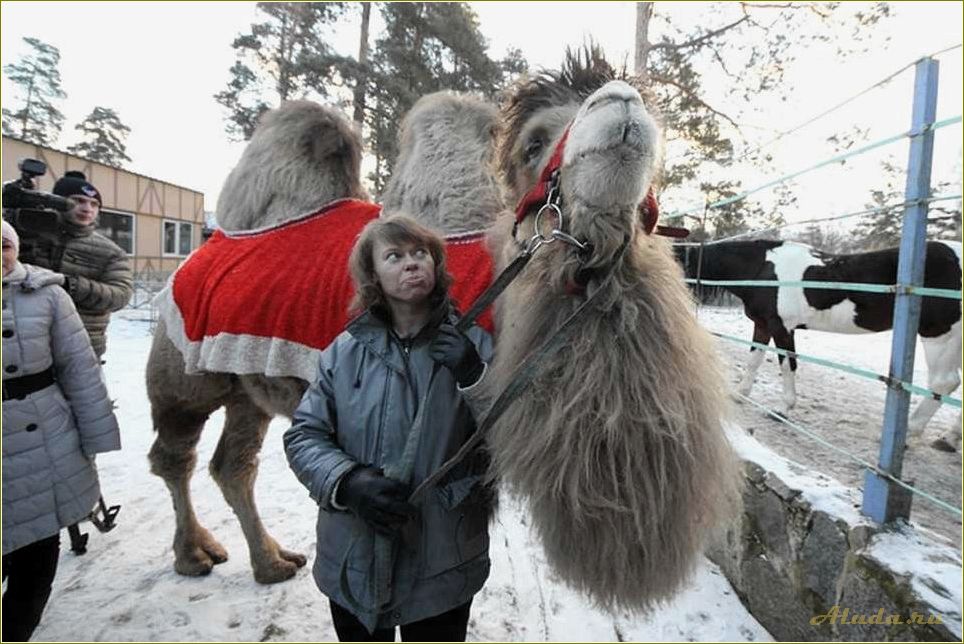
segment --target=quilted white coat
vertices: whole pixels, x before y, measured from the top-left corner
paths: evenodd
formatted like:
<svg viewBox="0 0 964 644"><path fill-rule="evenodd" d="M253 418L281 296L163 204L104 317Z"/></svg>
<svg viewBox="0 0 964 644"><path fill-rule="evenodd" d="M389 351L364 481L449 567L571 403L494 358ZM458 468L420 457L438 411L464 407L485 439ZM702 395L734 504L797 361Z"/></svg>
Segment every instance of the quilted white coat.
<svg viewBox="0 0 964 644"><path fill-rule="evenodd" d="M98 453L121 449L119 431L97 359L71 298L61 287L63 275L20 263L3 279L2 356L4 381L54 368L57 383L22 398L3 401L3 463L2 542L4 554L58 533L60 529L87 517L101 494L93 458Z"/></svg>

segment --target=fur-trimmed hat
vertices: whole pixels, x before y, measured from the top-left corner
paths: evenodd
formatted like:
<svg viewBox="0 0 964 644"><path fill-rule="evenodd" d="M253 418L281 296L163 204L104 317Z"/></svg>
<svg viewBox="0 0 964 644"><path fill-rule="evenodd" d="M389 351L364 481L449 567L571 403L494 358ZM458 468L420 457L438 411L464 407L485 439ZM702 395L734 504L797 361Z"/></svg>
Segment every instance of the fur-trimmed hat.
<svg viewBox="0 0 964 644"><path fill-rule="evenodd" d="M19 252L19 237L13 226L8 221L4 220L2 222L2 239L4 239L12 242L16 251Z"/></svg>
<svg viewBox="0 0 964 644"><path fill-rule="evenodd" d="M87 181L83 172L77 171L67 171L55 184L53 188L53 193L63 197L69 197L74 195L81 194L91 198L95 198L99 203L103 203L100 193L92 184Z"/></svg>

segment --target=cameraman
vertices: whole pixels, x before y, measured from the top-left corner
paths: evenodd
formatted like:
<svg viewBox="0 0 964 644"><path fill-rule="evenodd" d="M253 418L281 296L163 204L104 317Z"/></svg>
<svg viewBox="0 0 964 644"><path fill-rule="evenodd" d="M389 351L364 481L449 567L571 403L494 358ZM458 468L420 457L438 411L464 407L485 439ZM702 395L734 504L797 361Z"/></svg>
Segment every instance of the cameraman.
<svg viewBox="0 0 964 644"><path fill-rule="evenodd" d="M99 191L78 171L69 171L54 184L53 193L68 199L72 207L62 215L59 230L55 236L34 233L21 227L18 231L21 238L20 258L23 263L50 269L63 274L66 278L63 286L74 302L98 359L101 359L106 349L106 329L112 312L122 309L131 299L133 292L133 274L126 253L112 241L94 230L102 201Z"/></svg>

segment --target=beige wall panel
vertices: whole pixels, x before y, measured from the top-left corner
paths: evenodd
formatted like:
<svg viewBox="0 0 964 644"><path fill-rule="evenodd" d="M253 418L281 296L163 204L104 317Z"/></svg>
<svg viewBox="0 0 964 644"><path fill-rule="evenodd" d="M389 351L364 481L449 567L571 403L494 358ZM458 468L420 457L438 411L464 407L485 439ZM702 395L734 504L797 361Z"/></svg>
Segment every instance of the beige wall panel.
<svg viewBox="0 0 964 644"><path fill-rule="evenodd" d="M117 182L116 207L119 209L134 212L136 211L137 192L136 183L137 179L135 175L123 173L118 173Z"/></svg>
<svg viewBox="0 0 964 644"><path fill-rule="evenodd" d="M137 254L141 256L153 256L161 254L160 238L161 230L160 219L153 217L140 215L142 216L137 216L137 221L136 225L137 229Z"/></svg>
<svg viewBox="0 0 964 644"><path fill-rule="evenodd" d="M204 223L204 216L205 206L204 195L203 193L193 192L194 198L194 218L202 227Z"/></svg>
<svg viewBox="0 0 964 644"><path fill-rule="evenodd" d="M117 207L115 189L114 190L116 170L97 164L91 164L89 172L85 173L88 179L98 190L101 194L104 206L113 208Z"/></svg>
<svg viewBox="0 0 964 644"><path fill-rule="evenodd" d="M31 145L10 139L3 138L3 143L2 166L2 181L8 181L15 180L20 178L20 172L17 168L17 163L20 159L27 158L36 158L35 148Z"/></svg>

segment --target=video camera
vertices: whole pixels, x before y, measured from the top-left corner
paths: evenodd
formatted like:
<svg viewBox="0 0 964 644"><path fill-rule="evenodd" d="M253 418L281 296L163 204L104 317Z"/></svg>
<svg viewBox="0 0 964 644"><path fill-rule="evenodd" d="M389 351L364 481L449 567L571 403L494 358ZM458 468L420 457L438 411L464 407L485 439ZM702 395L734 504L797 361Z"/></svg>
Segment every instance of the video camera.
<svg viewBox="0 0 964 644"><path fill-rule="evenodd" d="M2 193L2 203L4 219L8 220L17 230L41 234L56 234L60 230L61 214L69 210L71 205L66 198L49 193L36 190L35 178L44 175L47 169L43 161L28 158L19 160L17 168L21 171L21 178L3 184Z"/></svg>

